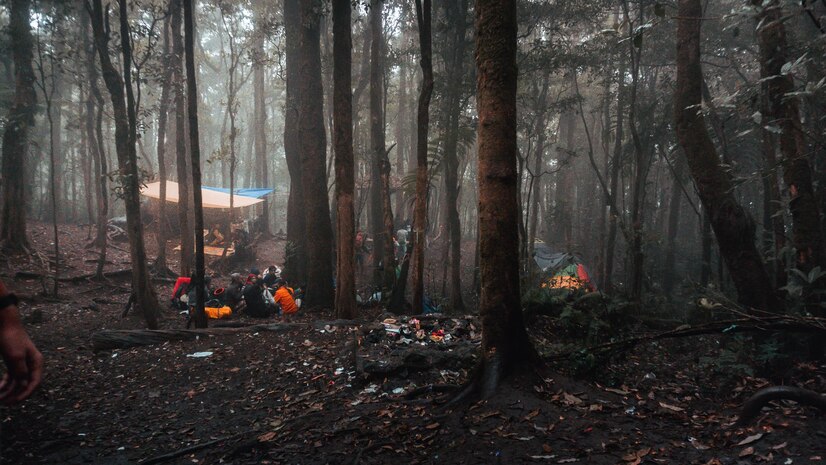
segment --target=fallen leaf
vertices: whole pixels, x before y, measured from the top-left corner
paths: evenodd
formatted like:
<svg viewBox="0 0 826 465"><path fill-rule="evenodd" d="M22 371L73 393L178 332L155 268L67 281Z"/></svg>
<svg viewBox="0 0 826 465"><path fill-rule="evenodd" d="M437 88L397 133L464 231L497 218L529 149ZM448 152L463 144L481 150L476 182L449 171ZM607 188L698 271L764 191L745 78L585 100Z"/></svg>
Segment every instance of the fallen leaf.
<svg viewBox="0 0 826 465"><path fill-rule="evenodd" d="M750 446L742 450L738 455L742 458L742 457L746 457L754 454L754 447Z"/></svg>
<svg viewBox="0 0 826 465"><path fill-rule="evenodd" d="M762 438L765 435L762 433L758 433L747 437L738 443L737 442L737 446L742 446L750 444Z"/></svg>
<svg viewBox="0 0 826 465"><path fill-rule="evenodd" d="M583 403L583 401L579 398L573 395L568 393L563 394L564 398L564 402L569 405L579 405Z"/></svg>
<svg viewBox="0 0 826 465"><path fill-rule="evenodd" d="M430 430L438 428L440 425L441 424L437 422L429 424L425 428L429 430Z"/></svg>
<svg viewBox="0 0 826 465"><path fill-rule="evenodd" d="M664 408L675 412L683 412L684 410L683 408L665 403L663 402L659 402L659 405Z"/></svg>
<svg viewBox="0 0 826 465"><path fill-rule="evenodd" d="M540 409L538 409L531 411L529 414L524 417L524 420L528 421L532 419L537 416L540 412Z"/></svg>
<svg viewBox="0 0 826 465"><path fill-rule="evenodd" d="M551 453L552 451L552 447L545 443L543 443L542 446L543 451L547 453Z"/></svg>
<svg viewBox="0 0 826 465"><path fill-rule="evenodd" d="M268 432L263 434L258 437L259 442L266 442L270 441L276 437L277 433L275 432Z"/></svg>

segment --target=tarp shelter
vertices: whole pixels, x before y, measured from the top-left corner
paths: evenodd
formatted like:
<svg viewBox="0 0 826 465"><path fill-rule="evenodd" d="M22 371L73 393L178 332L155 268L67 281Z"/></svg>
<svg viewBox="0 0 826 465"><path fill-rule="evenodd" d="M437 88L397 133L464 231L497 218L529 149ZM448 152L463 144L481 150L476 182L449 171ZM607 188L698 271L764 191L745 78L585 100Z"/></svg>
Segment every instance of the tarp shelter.
<svg viewBox="0 0 826 465"><path fill-rule="evenodd" d="M230 208L230 199L229 188L224 192L220 188L202 187L202 200L204 208L211 208L226 209ZM263 202L263 199L241 194L238 192L243 189L237 189L233 201L233 207L236 208L252 206ZM166 180L166 199L168 202L179 203L179 198L178 183ZM141 195L151 198L160 199L160 182L154 182L146 185L141 191ZM258 192L267 190L268 192L261 194L262 197L272 191L270 189L244 189L245 190Z"/></svg>
<svg viewBox="0 0 826 465"><path fill-rule="evenodd" d="M542 288L559 288L576 289L585 288L592 291L596 288L583 262L576 254L552 251L548 245L543 243L536 243L534 247L534 261L542 271L544 275L541 285Z"/></svg>
<svg viewBox="0 0 826 465"><path fill-rule="evenodd" d="M255 198L262 199L266 196L273 192L273 189L267 188L235 188L234 192L236 196L242 196ZM205 189L224 193L228 195L230 192L230 188L225 188L202 186L203 189Z"/></svg>

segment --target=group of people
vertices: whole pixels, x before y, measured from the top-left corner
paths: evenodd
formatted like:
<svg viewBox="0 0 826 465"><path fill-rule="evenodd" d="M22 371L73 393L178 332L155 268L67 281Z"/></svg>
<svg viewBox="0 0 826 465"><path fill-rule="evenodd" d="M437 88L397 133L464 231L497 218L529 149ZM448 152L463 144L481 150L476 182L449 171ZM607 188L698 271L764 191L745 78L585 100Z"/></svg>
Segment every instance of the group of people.
<svg viewBox="0 0 826 465"><path fill-rule="evenodd" d="M301 304L301 291L296 292L281 275L281 271L276 265L271 265L261 274L258 269L253 268L245 277L239 273L231 273L230 282L225 288L212 286L212 281L210 277L205 277L206 307L229 307L234 315L245 314L254 318L266 318L277 316L288 319L297 312ZM173 305L191 310L197 299L195 286L191 286L192 277L189 278L179 278L173 291L172 300Z"/></svg>

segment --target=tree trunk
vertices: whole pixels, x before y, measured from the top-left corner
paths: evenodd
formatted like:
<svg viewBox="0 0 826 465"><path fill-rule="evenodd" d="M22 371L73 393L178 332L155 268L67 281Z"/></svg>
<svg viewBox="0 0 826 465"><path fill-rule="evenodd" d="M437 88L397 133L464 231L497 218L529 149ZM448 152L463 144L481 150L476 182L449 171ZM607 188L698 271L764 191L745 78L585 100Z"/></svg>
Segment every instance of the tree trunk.
<svg viewBox="0 0 826 465"><path fill-rule="evenodd" d="M451 309L456 312L464 312L465 307L461 291L461 229L457 207L459 194L458 163L459 165L458 150L459 116L463 110L461 102L462 81L448 87L446 98L447 122L445 146L445 207L448 238L447 242L449 253L450 283L448 295ZM461 0L445 2L446 18L450 32L447 48L446 75L457 78L464 75L464 66L468 1Z"/></svg>
<svg viewBox="0 0 826 465"><path fill-rule="evenodd" d="M619 176L623 161L625 98L624 79L620 78L617 85L617 117L613 151L611 163L610 188L610 194L613 198L615 207L619 207L618 203L621 197L618 193L619 183ZM607 292L612 292L614 261L617 232L620 212L615 210L610 212L605 254L605 266L603 274L603 286ZM623 55L621 55L618 76L625 76L626 70L626 63Z"/></svg>
<svg viewBox="0 0 826 465"><path fill-rule="evenodd" d="M36 101L36 96L34 87L35 77L32 65L33 53L30 20L30 0L12 0L9 12L9 43L14 63L15 94L8 115L3 135L2 150L3 205L0 226L0 248L12 253L26 252L29 245L26 229L26 178L27 169L25 161L28 157L28 135L30 127L34 125L34 116Z"/></svg>
<svg viewBox="0 0 826 465"><path fill-rule="evenodd" d="M163 274L167 273L166 253L167 231L166 200L166 184L167 178L165 153L166 149L166 135L169 103L172 80L172 57L170 53L170 45L169 20L164 22L164 41L163 45L164 67L161 84L162 88L158 112L157 145L158 170L160 185L160 194L156 235L158 251L153 267L156 273Z"/></svg>
<svg viewBox="0 0 826 465"><path fill-rule="evenodd" d="M766 93L767 115L772 120L766 123L780 127L779 143L782 156L783 178L791 197L789 204L792 218L793 243L796 250L796 267L805 273L817 266L823 267L826 263L824 252L824 241L820 221L820 213L813 187L811 165L807 156L807 146L804 140L804 131L800 121L797 97L790 94L795 90L793 76L783 70L788 58L788 48L781 4L777 0L763 1L751 0L758 9L757 21L759 25L757 30L761 59L761 76L766 82L764 89Z"/></svg>
<svg viewBox="0 0 826 465"><path fill-rule="evenodd" d="M104 101L98 85L98 71L94 61L96 50L96 46L89 36L89 15L82 14L85 48L87 55L87 68L90 91L86 105L86 128L89 147L93 152L95 164L95 176L98 181L96 195L98 212L97 213L96 235L92 244L100 248L95 275L95 279L102 280L106 258L108 242L107 230L108 226L109 199L108 180L108 164L103 137L102 124Z"/></svg>
<svg viewBox="0 0 826 465"><path fill-rule="evenodd" d="M350 0L333 0L333 75L334 83L333 98L336 203L337 207L336 224L336 283L335 306L337 319L354 319L357 314L355 295L355 258L354 171L351 78L352 64L351 11Z"/></svg>
<svg viewBox="0 0 826 465"><path fill-rule="evenodd" d="M173 70L173 80L175 88L175 122L176 144L176 170L179 192L178 215L180 230L181 253L180 258L180 276L188 276L192 274L194 243L194 234L191 209L192 199L190 192L191 173L187 147L185 76L183 71L184 51L183 37L181 32L182 20L181 15L182 7L181 0L172 0L172 16L171 20L172 30L172 39L174 59L172 60ZM200 236L202 230L198 230Z"/></svg>
<svg viewBox="0 0 826 465"><path fill-rule="evenodd" d="M332 267L332 232L326 182L319 182L326 179L326 145L323 116L323 88L321 76L319 12L321 5L319 0L301 0L300 7L299 58L298 62L299 76L299 99L298 138L300 142L301 171L306 231L307 277L305 303L307 307L331 308L334 303Z"/></svg>
<svg viewBox="0 0 826 465"><path fill-rule="evenodd" d="M480 392L482 399L492 396L504 373L533 358L534 352L523 323L520 302L520 281L518 257L518 216L516 158L517 146L516 123L516 99L517 77L516 57L517 41L516 1L476 0L476 49L478 125L477 131L479 200L480 264L481 293L480 306L483 334L481 349Z"/></svg>
<svg viewBox="0 0 826 465"><path fill-rule="evenodd" d="M196 69L194 61L194 33L193 0L183 0L185 56L188 124L192 166L192 182L194 205L195 231L195 278L193 283L196 287L196 303L192 317L196 328L205 328L208 324L204 308L205 298L205 288L204 237L202 233L204 227L201 182L200 146L197 107L198 109L198 97L196 79Z"/></svg>
<svg viewBox="0 0 826 465"><path fill-rule="evenodd" d="M302 283L307 281L307 270L306 231L304 211L306 207L303 195L301 155L298 123L300 114L300 87L301 73L299 67L300 56L301 26L300 0L284 0L286 78L286 90L284 124L284 151L290 179L290 189L287 210L287 238L284 273L292 282Z"/></svg>
<svg viewBox="0 0 826 465"><path fill-rule="evenodd" d="M679 227L680 214L682 199L682 192L680 186L681 178L683 171L683 163L681 158L677 160L673 175L673 180L670 194L668 224L663 279L663 288L667 296L671 298L675 283L676 240Z"/></svg>
<svg viewBox="0 0 826 465"><path fill-rule="evenodd" d="M92 15L92 24L104 81L111 96L115 125L116 150L119 167L119 176L125 205L132 270L132 291L136 304L142 312L149 329L157 329L160 309L154 289L149 278L140 209L140 179L137 167L136 138L136 111L131 80L131 53L130 32L128 28L127 7L124 0L120 1L120 31L124 76L122 77L112 63L108 50L109 37L105 23L101 0L95 0Z"/></svg>
<svg viewBox="0 0 826 465"><path fill-rule="evenodd" d="M700 27L703 14L700 0L680 0L678 10L677 47L677 75L674 101L676 130L681 145L684 149L689 168L717 239L721 255L725 260L738 293L740 303L747 306L765 310L779 311L779 303L755 245L755 226L747 212L739 205L733 195L731 181L720 165L716 151L707 131L702 114L698 112L701 102L702 73L700 63Z"/></svg>
<svg viewBox="0 0 826 465"><path fill-rule="evenodd" d="M265 85L265 76L264 65L265 61L264 42L264 18L257 16L257 30L254 44L253 77L253 89L254 97L253 106L254 130L255 178L256 184L261 187L269 187L269 175L267 151L266 113L264 89ZM265 197L263 204L262 222L264 226L263 234L270 236L270 203L269 198Z"/></svg>
<svg viewBox="0 0 826 465"><path fill-rule="evenodd" d="M424 258L425 236L427 227L428 189L427 145L429 122L429 106L433 89L432 46L431 11L431 0L415 0L421 54L420 63L422 71L422 79L417 111L416 175L416 191L413 230L409 239L411 248L413 271L412 283L413 287L413 312L418 313L423 311L424 277Z"/></svg>

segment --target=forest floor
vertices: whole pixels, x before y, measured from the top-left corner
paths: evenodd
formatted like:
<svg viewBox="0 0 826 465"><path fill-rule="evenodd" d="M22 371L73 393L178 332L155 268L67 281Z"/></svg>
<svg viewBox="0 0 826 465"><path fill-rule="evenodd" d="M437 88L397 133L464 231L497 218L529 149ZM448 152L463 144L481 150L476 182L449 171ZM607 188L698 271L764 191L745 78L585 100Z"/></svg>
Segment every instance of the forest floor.
<svg viewBox="0 0 826 465"><path fill-rule="evenodd" d="M37 261L9 257L0 264L0 277L23 298L22 311L30 333L46 359L44 383L31 399L16 407L0 407L0 464L165 463L376 464L386 463L457 464L579 463L592 464L826 464L826 417L811 408L782 403L765 410L752 428L734 427L740 404L768 380L722 373L699 361L719 354L720 337L695 337L638 346L588 380L570 379L550 364L531 375L509 379L494 399L445 409L438 401L444 393L426 392L408 399L407 394L424 385L459 385L473 366L480 328L474 316L457 315L419 319L425 338L421 341L399 325L416 323L367 307L358 326L335 326L329 313L302 313L285 331L237 333L119 350L93 351L90 336L98 330L142 328L138 316L120 317L128 295L128 277L99 282L61 283L60 300L43 297L39 280L13 279L17 271L39 271ZM84 248L86 230L68 226L61 229L68 276L92 272L94 253ZM826 367L802 363L789 369L796 384L825 392ZM554 336L553 320L540 317L528 329L540 345ZM50 242L47 225L33 224L31 231L35 249L47 255ZM270 240L259 247L259 258L277 263L284 244ZM126 250L111 250L109 270L129 268ZM163 327L181 328L183 317L167 309ZM168 296L170 284L158 286L160 296Z"/></svg>

